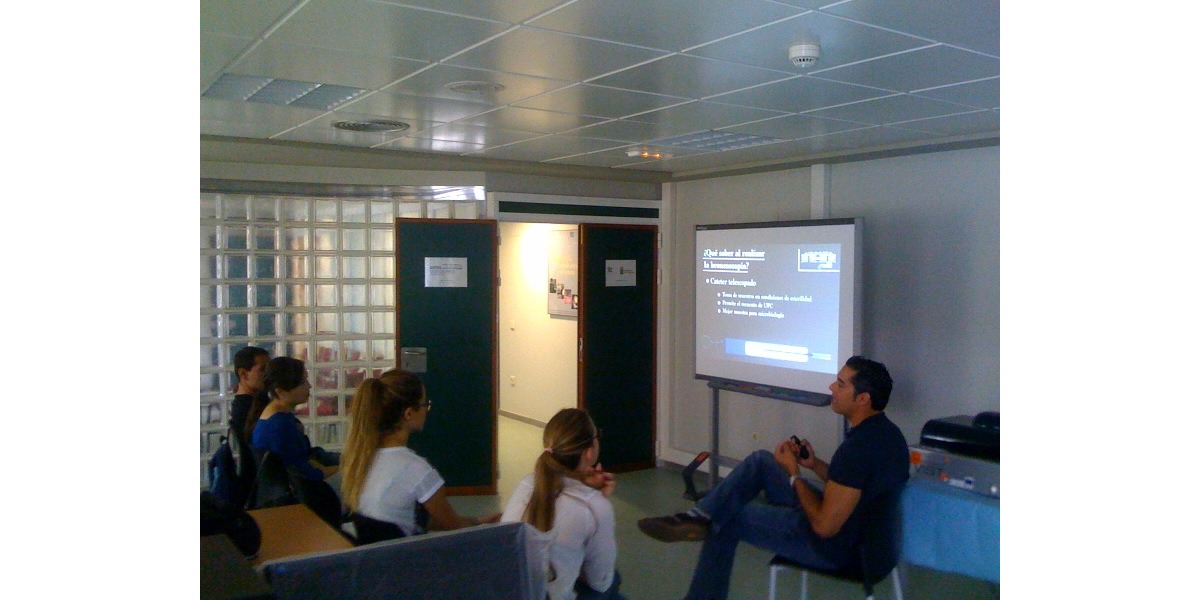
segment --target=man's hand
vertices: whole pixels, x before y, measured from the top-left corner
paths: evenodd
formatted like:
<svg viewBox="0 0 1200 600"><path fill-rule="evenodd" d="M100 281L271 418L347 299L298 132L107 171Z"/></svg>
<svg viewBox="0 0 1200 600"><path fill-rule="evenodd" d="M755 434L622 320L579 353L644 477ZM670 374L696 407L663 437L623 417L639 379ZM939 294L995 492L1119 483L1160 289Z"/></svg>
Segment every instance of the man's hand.
<svg viewBox="0 0 1200 600"><path fill-rule="evenodd" d="M799 467L797 452L794 442L790 440L786 440L777 444L774 450L774 459L785 471L790 476L798 475Z"/></svg>
<svg viewBox="0 0 1200 600"><path fill-rule="evenodd" d="M807 439L800 440L800 445L789 439L788 442L796 453L798 464L810 470L814 470L817 463L818 462L813 448ZM800 451L801 445L807 450L806 454L808 458L800 458Z"/></svg>
<svg viewBox="0 0 1200 600"><path fill-rule="evenodd" d="M598 461L590 470L583 480L585 484L601 491L606 497L610 497L615 489L615 475L611 473L603 471L602 466Z"/></svg>

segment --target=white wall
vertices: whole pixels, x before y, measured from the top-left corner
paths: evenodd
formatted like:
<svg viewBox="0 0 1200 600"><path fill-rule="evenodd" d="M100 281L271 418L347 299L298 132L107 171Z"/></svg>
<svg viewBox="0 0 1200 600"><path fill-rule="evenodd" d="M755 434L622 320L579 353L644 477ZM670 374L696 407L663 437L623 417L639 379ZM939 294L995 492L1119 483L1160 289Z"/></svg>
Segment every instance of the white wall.
<svg viewBox="0 0 1200 600"><path fill-rule="evenodd" d="M547 279L547 240L549 230L576 229L573 225L500 222L500 266L501 274L499 324L500 411L545 424L559 409L577 406L576 359L577 319L573 317L548 315L546 303Z"/></svg>
<svg viewBox="0 0 1200 600"><path fill-rule="evenodd" d="M864 216L865 275L864 354L887 364L896 384L888 412L912 444L918 442L920 429L928 419L999 409L999 288L999 147L992 147L839 165L834 168L832 217Z"/></svg>
<svg viewBox="0 0 1200 600"><path fill-rule="evenodd" d="M999 409L999 149L992 147L841 164L832 167L830 217L864 217L864 322L862 354L886 363L897 383L888 412L915 445L922 425L931 418ZM693 378L694 224L704 223L778 221L811 218L811 171L804 169L682 182L664 197L670 223L669 264L672 292L664 297L671 326L668 364L671 371L660 394L660 419L667 419L659 458L685 463L710 444L711 389ZM811 439L819 455L828 458L838 443L839 418L829 410L722 391L721 396L721 455L739 459L752 450L769 446L793 433Z"/></svg>

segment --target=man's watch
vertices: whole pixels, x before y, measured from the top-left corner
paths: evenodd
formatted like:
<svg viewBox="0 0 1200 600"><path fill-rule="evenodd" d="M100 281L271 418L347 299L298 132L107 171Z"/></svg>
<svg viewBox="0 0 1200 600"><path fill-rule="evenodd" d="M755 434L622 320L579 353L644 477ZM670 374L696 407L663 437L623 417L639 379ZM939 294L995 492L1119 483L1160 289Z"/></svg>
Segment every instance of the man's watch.
<svg viewBox="0 0 1200 600"><path fill-rule="evenodd" d="M789 476L789 486L794 487L795 482L800 479L799 474L795 474L797 475L793 475Z"/></svg>

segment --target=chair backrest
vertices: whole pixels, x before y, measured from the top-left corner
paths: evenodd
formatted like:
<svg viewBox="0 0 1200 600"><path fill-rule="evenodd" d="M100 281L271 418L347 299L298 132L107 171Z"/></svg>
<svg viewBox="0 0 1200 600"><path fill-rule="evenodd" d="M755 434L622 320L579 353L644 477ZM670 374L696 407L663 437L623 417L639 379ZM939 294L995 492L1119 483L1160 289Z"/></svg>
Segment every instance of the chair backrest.
<svg viewBox="0 0 1200 600"><path fill-rule="evenodd" d="M860 545L860 552L863 579L871 584L879 582L895 568L898 562L901 548L901 499L905 486L901 484L894 489L876 498L870 506L864 507L863 535Z"/></svg>
<svg viewBox="0 0 1200 600"><path fill-rule="evenodd" d="M293 492L296 498L333 527L340 531L340 526L343 521L341 500L331 486L326 481L309 479L293 469L288 468L288 474Z"/></svg>
<svg viewBox="0 0 1200 600"><path fill-rule="evenodd" d="M248 507L255 509L296 504L300 501L293 492L288 471L281 457L269 451L264 453L258 464L254 488L251 494L252 500Z"/></svg>
<svg viewBox="0 0 1200 600"><path fill-rule="evenodd" d="M232 450L236 457L236 467L237 477L240 482L243 494L247 494L249 490L253 488L257 473L258 458L248 442L244 437L244 432L235 427L229 427L228 436ZM241 500L241 505L246 505L252 500L244 496Z"/></svg>
<svg viewBox="0 0 1200 600"><path fill-rule="evenodd" d="M399 526L394 523L375 519L353 511L350 516L355 532L355 542L358 546L404 537L404 533Z"/></svg>

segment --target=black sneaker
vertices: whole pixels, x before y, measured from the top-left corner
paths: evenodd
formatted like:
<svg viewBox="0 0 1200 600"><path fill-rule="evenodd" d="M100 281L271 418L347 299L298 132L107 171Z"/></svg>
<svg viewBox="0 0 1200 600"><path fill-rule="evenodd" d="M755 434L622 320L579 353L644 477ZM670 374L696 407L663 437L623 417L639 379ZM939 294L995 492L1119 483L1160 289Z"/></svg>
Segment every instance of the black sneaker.
<svg viewBox="0 0 1200 600"><path fill-rule="evenodd" d="M638 526L641 531L652 538L665 542L690 541L700 541L706 538L710 520L684 513L678 513L674 515L649 518L645 518L638 521Z"/></svg>

